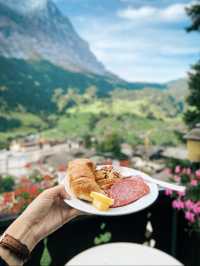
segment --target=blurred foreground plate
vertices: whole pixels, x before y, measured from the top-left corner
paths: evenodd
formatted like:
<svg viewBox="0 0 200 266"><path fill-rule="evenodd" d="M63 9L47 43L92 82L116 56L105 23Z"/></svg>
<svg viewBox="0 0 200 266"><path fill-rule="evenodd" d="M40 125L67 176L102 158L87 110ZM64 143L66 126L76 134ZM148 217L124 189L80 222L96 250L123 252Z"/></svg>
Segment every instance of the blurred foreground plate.
<svg viewBox="0 0 200 266"><path fill-rule="evenodd" d="M111 243L94 247L80 253L70 260L66 265L72 265L70 266L81 265L93 265L91 266L100 265L106 265L111 266L115 265L119 265L146 266L183 266L179 261L167 254L157 249L138 244L128 243Z"/></svg>

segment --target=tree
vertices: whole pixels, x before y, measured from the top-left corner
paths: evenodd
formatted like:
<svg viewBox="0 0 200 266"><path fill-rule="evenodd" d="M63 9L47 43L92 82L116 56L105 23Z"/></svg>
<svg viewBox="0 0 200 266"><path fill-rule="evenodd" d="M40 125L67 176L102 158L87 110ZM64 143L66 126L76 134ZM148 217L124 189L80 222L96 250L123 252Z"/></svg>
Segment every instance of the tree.
<svg viewBox="0 0 200 266"><path fill-rule="evenodd" d="M106 135L104 139L98 143L96 147L97 151L102 152L102 153L109 152L116 156L118 156L121 152L121 146L120 146L122 141L121 137L115 132L107 135Z"/></svg>
<svg viewBox="0 0 200 266"><path fill-rule="evenodd" d="M187 13L190 17L192 21L191 27L190 25L187 29L190 33L190 31L200 31L200 3L195 3L195 4L188 8L186 8Z"/></svg>
<svg viewBox="0 0 200 266"><path fill-rule="evenodd" d="M85 92L83 96L86 102L90 103L91 101L91 104L94 100L95 102L97 91L97 87L95 86L92 86L88 87L85 91Z"/></svg>
<svg viewBox="0 0 200 266"><path fill-rule="evenodd" d="M200 60L194 65L193 65L192 69L189 74L189 86L190 94L187 99L187 101L189 105L189 107L185 114L185 120L188 125L192 127L197 123L200 123ZM186 10L191 19L191 25L188 27L187 32L194 31L200 32L200 3L195 3L195 4L188 8Z"/></svg>
<svg viewBox="0 0 200 266"><path fill-rule="evenodd" d="M66 94L62 88L56 88L53 95L52 100L57 106L57 109L59 113L64 113L68 107L71 107L75 105L77 106L77 109L82 102L82 95L80 95L77 89L69 87L69 88L66 89Z"/></svg>

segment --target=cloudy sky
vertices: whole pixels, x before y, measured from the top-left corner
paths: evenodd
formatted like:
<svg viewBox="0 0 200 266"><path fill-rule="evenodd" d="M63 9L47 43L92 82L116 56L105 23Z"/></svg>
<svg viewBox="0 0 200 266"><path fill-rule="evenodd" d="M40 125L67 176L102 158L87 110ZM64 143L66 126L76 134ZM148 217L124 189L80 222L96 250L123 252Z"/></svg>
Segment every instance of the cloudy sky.
<svg viewBox="0 0 200 266"><path fill-rule="evenodd" d="M89 42L91 49L102 63L103 62L107 69L127 80L132 81L150 81L163 82L176 79L185 76L190 67L200 56L200 34L194 33L186 33L185 28L189 24L189 20L185 12L185 6L191 4L192 0L119 0L54 0L58 5L64 14L68 16L74 25L76 30L83 38Z"/></svg>

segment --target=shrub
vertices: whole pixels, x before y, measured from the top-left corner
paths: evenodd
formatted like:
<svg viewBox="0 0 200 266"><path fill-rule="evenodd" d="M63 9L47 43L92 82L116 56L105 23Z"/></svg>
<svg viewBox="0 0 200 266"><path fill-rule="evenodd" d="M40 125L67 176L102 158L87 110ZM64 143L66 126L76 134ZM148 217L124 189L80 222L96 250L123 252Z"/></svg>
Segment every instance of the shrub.
<svg viewBox="0 0 200 266"><path fill-rule="evenodd" d="M15 183L14 178L10 176L7 176L7 177L0 179L0 193L7 192L9 192L13 190Z"/></svg>

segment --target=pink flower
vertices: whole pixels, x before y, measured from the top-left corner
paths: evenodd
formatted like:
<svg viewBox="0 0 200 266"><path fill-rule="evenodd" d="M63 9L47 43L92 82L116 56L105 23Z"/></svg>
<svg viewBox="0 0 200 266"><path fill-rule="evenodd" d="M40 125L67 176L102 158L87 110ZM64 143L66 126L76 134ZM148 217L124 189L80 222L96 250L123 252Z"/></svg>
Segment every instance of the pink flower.
<svg viewBox="0 0 200 266"><path fill-rule="evenodd" d="M189 211L185 212L185 217L190 223L194 223L195 221L195 217L194 213L193 213Z"/></svg>
<svg viewBox="0 0 200 266"><path fill-rule="evenodd" d="M196 171L195 174L198 179L200 179L200 169Z"/></svg>
<svg viewBox="0 0 200 266"><path fill-rule="evenodd" d="M173 191L170 189L166 189L165 191L165 195L168 196L172 195Z"/></svg>
<svg viewBox="0 0 200 266"><path fill-rule="evenodd" d="M195 203L193 201L189 200L188 199L185 203L185 207L190 210L194 208L193 207Z"/></svg>
<svg viewBox="0 0 200 266"><path fill-rule="evenodd" d="M176 174L179 174L181 172L181 168L178 164L178 166L176 166L175 171Z"/></svg>
<svg viewBox="0 0 200 266"><path fill-rule="evenodd" d="M196 179L192 179L194 180L191 180L190 184L192 185L190 186L197 186L198 185L198 181Z"/></svg>
<svg viewBox="0 0 200 266"><path fill-rule="evenodd" d="M192 172L190 168L187 168L186 171L187 174L190 175L191 175Z"/></svg>
<svg viewBox="0 0 200 266"><path fill-rule="evenodd" d="M183 209L184 207L184 202L180 200L174 200L172 203L172 207L176 209Z"/></svg>
<svg viewBox="0 0 200 266"><path fill-rule="evenodd" d="M187 174L187 168L183 168L182 171L183 174Z"/></svg>
<svg viewBox="0 0 200 266"><path fill-rule="evenodd" d="M177 192L178 196L182 197L185 196L186 192L185 194L185 191L181 191Z"/></svg>
<svg viewBox="0 0 200 266"><path fill-rule="evenodd" d="M180 182L181 178L180 176L176 175L175 174L174 179L178 184Z"/></svg>
<svg viewBox="0 0 200 266"><path fill-rule="evenodd" d="M165 168L164 171L166 174L171 174L172 173L170 168Z"/></svg>
<svg viewBox="0 0 200 266"><path fill-rule="evenodd" d="M193 211L195 214L199 214L200 212L200 202L199 202L193 205Z"/></svg>

